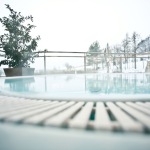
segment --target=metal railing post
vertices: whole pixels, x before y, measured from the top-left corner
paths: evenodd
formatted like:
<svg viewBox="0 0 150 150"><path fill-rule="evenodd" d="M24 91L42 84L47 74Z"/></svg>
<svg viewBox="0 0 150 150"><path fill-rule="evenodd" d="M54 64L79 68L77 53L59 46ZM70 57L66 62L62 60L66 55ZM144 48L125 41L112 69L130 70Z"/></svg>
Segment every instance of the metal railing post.
<svg viewBox="0 0 150 150"><path fill-rule="evenodd" d="M44 50L44 73L46 76L46 58L45 54L46 50Z"/></svg>
<svg viewBox="0 0 150 150"><path fill-rule="evenodd" d="M135 65L135 70L137 68L136 65L136 52L135 54L135 59L134 57Z"/></svg>
<svg viewBox="0 0 150 150"><path fill-rule="evenodd" d="M84 71L86 74L86 53L84 53Z"/></svg>
<svg viewBox="0 0 150 150"><path fill-rule="evenodd" d="M122 74L122 57L120 57L120 70Z"/></svg>

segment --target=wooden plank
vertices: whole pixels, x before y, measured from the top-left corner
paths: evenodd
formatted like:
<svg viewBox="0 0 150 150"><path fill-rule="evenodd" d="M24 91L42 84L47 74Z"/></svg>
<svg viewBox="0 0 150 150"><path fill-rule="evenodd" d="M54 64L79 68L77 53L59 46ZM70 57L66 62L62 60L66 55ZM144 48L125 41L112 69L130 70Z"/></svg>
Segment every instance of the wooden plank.
<svg viewBox="0 0 150 150"><path fill-rule="evenodd" d="M2 113L0 113L0 119L4 119L8 117L12 117L11 116L23 113L37 109L42 108L40 107L44 107L48 105L47 103L43 103L43 104L38 105L40 104L30 107L26 107L18 110L14 110ZM54 104L52 103L57 103L57 101L53 102L49 102L51 103Z"/></svg>
<svg viewBox="0 0 150 150"><path fill-rule="evenodd" d="M34 106L39 105L45 104L47 103L45 103L41 101L42 102L32 103L21 103L19 104L18 102L18 105L13 106L15 105L11 105L7 104L9 105L5 104L4 107L5 105L4 109L5 107L8 108L6 107L13 109L15 109L15 107L22 107L22 108L27 105L32 105L32 106L36 105ZM51 102L50 103L48 102L47 104L50 104ZM7 109L6 110L7 112Z"/></svg>
<svg viewBox="0 0 150 150"><path fill-rule="evenodd" d="M73 105L75 102L69 102L63 105L58 104L57 107L51 110L49 110L45 112L38 114L34 116L29 117L23 121L23 122L31 124L38 124L42 122L44 122L44 120L48 119L52 116L61 112L67 108Z"/></svg>
<svg viewBox="0 0 150 150"><path fill-rule="evenodd" d="M150 105L145 104L147 103L141 102L137 102L135 103L141 106L150 110Z"/></svg>
<svg viewBox="0 0 150 150"><path fill-rule="evenodd" d="M106 109L106 107L105 107L103 102L97 102L96 105L95 115L94 128L97 129L108 130L112 130L113 129L110 118L109 117L108 113Z"/></svg>
<svg viewBox="0 0 150 150"><path fill-rule="evenodd" d="M22 104L15 106L13 106L9 105L11 106L4 105L6 106L2 106L4 107L0 109L0 114L1 114L13 111L22 110L26 108L29 109L27 108L32 108L38 106L44 105L47 104L51 105L57 102L53 102L49 101L47 102L40 102L34 103Z"/></svg>
<svg viewBox="0 0 150 150"><path fill-rule="evenodd" d="M42 107L38 107L35 109L27 110L21 113L13 115L14 116L10 116L5 119L7 121L13 121L17 122L22 120L27 117L40 113L46 111L50 109L54 109L53 108L57 107L58 102L53 105L43 105ZM60 102L58 103L64 104L64 102Z"/></svg>
<svg viewBox="0 0 150 150"><path fill-rule="evenodd" d="M1 99L6 100L16 100L16 97L4 97Z"/></svg>
<svg viewBox="0 0 150 150"><path fill-rule="evenodd" d="M106 103L110 110L118 121L119 121L119 125L120 124L122 129L125 131L136 131L140 132L144 130L143 129L142 124L136 121L124 112L118 107L113 103L112 102L108 102Z"/></svg>
<svg viewBox="0 0 150 150"><path fill-rule="evenodd" d="M137 103L131 102L126 102L127 105L129 105L134 108L148 115L150 115L150 110L148 110L148 109L136 104Z"/></svg>
<svg viewBox="0 0 150 150"><path fill-rule="evenodd" d="M4 100L1 104L0 102L0 107L7 106L21 105L26 104L32 104L45 102L42 100L38 100L40 101L34 100L34 101L29 99L25 100L21 99L22 100L18 99L15 99L17 100Z"/></svg>
<svg viewBox="0 0 150 150"><path fill-rule="evenodd" d="M85 106L83 107L82 108L74 118L69 121L69 126L73 128L86 128L89 120L90 116L93 106L93 102L87 102Z"/></svg>
<svg viewBox="0 0 150 150"><path fill-rule="evenodd" d="M77 103L71 107L67 109L59 114L54 116L54 117L51 118L46 120L44 124L46 125L53 126L61 126L65 124L63 123L66 123L70 117L72 117L84 104L84 102L79 102Z"/></svg>
<svg viewBox="0 0 150 150"><path fill-rule="evenodd" d="M149 106L150 106L150 102L144 102Z"/></svg>
<svg viewBox="0 0 150 150"><path fill-rule="evenodd" d="M13 100L7 101L7 100L0 104L0 112L7 109L7 108L14 109L16 107L24 107L26 105L32 105L36 104L37 105L38 104L49 103L49 101L37 100L39 101L35 100L37 101L27 100L20 100L16 99L18 100Z"/></svg>
<svg viewBox="0 0 150 150"><path fill-rule="evenodd" d="M150 129L150 117L135 109L127 105L122 102L117 102L116 104L131 115L132 116L143 124L149 129Z"/></svg>

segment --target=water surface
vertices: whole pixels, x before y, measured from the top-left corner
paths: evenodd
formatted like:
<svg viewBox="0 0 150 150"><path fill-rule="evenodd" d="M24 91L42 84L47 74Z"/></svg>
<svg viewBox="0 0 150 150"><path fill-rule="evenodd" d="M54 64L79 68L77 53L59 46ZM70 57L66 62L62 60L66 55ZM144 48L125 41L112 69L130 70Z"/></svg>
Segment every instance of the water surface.
<svg viewBox="0 0 150 150"><path fill-rule="evenodd" d="M44 97L59 98L57 99L64 98L95 98L99 99L122 97L122 98L126 97L135 98L139 98L139 96L150 98L150 74L140 73L130 73L126 74L75 74L65 75L67 74L61 75L50 75L44 76L24 77L2 78L0 80L0 89L2 92L6 92L10 94L14 94L27 96L40 97Z"/></svg>

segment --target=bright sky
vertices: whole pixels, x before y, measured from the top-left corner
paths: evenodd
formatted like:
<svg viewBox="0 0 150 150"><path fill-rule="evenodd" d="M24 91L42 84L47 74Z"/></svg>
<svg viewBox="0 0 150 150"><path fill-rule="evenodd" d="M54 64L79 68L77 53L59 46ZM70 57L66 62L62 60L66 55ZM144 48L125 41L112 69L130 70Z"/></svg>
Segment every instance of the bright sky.
<svg viewBox="0 0 150 150"><path fill-rule="evenodd" d="M34 35L40 35L41 39L38 50L47 49L53 51L87 51L91 43L97 40L100 44L101 48L105 47L108 42L111 45L120 44L125 37L126 33L130 35L135 31L140 34L141 38L145 38L150 35L150 18L149 20L150 12L150 0L0 0L0 18L8 14L8 10L5 8L4 4L9 4L14 10L19 11L24 15L33 15L34 19L34 25L38 26L34 31ZM75 65L77 64L76 59L69 59L60 58L57 61L56 58L51 58L51 62L46 65L54 64L51 67L56 63L58 68L62 66L62 61L64 61L63 66L68 60L70 64ZM0 25L0 34L3 34L3 32ZM37 65L43 67L43 62ZM78 62L82 61L79 58Z"/></svg>

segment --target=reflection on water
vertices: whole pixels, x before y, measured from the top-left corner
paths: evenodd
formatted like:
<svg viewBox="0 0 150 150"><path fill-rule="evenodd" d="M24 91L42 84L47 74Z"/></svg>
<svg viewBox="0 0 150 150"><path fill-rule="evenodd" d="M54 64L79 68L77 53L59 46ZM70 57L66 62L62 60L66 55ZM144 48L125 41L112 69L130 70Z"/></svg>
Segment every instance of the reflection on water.
<svg viewBox="0 0 150 150"><path fill-rule="evenodd" d="M26 93L26 94L30 93L31 94L40 94L38 93L45 94L43 93L49 94L53 94L66 93L71 95L71 93L86 94L86 93L91 94L144 94L150 94L150 74L134 74L130 73L132 74L94 74L66 75L57 75L43 76L39 76L24 78L18 78L0 79L0 90L6 91Z"/></svg>
<svg viewBox="0 0 150 150"><path fill-rule="evenodd" d="M15 78L11 79L12 78L8 79L5 79L5 84L6 86L9 85L9 89L10 91L21 92L27 92L31 90L31 86L30 88L31 83L34 83L35 82L34 77L30 77L26 78L17 78L13 79Z"/></svg>
<svg viewBox="0 0 150 150"><path fill-rule="evenodd" d="M86 90L87 90L92 93L98 92L99 93L112 94L116 93L115 94L121 93L119 94L150 94L150 75L148 74L122 74L112 75L108 75L104 74L106 75L96 75L91 78L86 77Z"/></svg>

